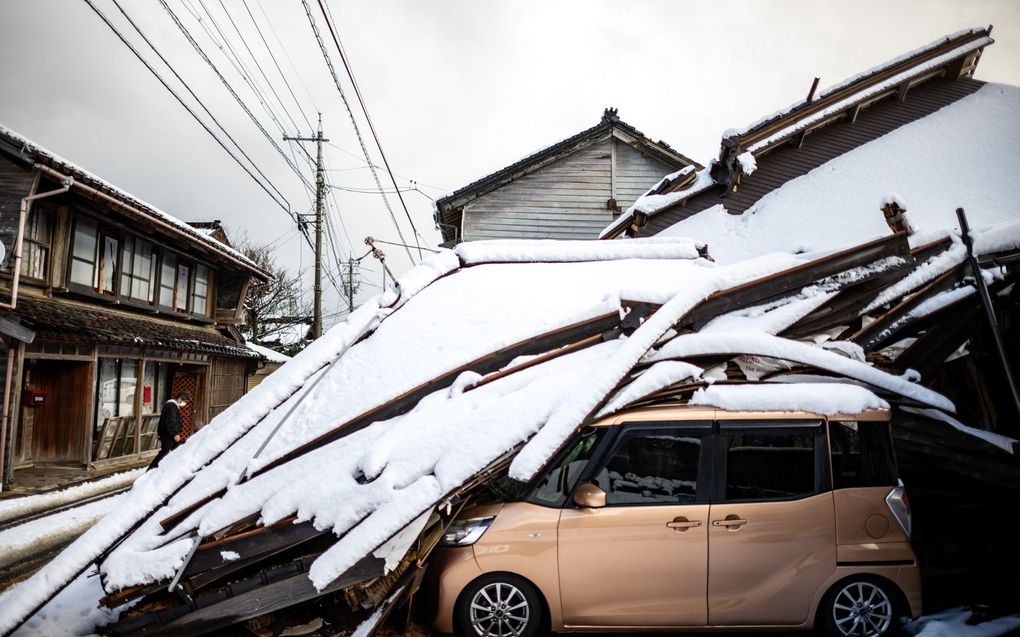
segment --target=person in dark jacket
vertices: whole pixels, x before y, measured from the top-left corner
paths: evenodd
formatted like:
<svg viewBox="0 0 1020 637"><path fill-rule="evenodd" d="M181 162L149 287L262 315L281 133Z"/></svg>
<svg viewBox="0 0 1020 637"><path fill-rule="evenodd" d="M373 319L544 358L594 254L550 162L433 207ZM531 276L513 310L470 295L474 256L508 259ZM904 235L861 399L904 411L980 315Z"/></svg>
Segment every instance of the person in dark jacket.
<svg viewBox="0 0 1020 637"><path fill-rule="evenodd" d="M160 443L161 449L150 465L147 470L155 468L168 453L180 445L183 440L181 434L183 429L181 411L191 399L190 393L186 391L180 391L176 397L165 402L157 427L157 433Z"/></svg>

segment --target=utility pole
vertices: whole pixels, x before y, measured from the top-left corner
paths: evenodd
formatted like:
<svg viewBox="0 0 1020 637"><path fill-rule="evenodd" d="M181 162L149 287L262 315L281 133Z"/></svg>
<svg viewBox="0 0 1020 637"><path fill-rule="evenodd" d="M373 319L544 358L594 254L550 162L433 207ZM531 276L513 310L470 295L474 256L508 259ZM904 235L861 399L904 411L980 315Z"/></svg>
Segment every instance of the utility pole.
<svg viewBox="0 0 1020 637"><path fill-rule="evenodd" d="M347 287L349 307L349 312L354 312L354 293L355 289L354 278L354 262L353 258L349 258L348 263L348 283Z"/></svg>
<svg viewBox="0 0 1020 637"><path fill-rule="evenodd" d="M284 136L283 139L287 141L313 141L317 143L316 179L315 247L314 312L313 314L312 337L313 341L322 335L322 232L325 189L325 182L322 143L330 141L322 135L321 113L319 113L317 135L313 137Z"/></svg>

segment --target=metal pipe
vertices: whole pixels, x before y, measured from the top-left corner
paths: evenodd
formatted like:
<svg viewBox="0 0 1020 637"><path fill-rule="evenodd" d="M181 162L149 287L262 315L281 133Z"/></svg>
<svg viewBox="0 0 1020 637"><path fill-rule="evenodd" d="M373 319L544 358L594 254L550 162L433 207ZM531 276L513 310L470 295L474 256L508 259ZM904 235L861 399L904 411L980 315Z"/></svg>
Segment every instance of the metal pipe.
<svg viewBox="0 0 1020 637"><path fill-rule="evenodd" d="M14 346L16 345L13 341L8 347L8 351L6 368L5 389L3 399L3 409L2 418L0 418L0 492L3 491L4 484L6 448L6 440L8 420L8 415L10 399L10 388L12 380L13 367L14 363Z"/></svg>
<svg viewBox="0 0 1020 637"><path fill-rule="evenodd" d="M19 223L14 248L14 261L11 297L10 303L0 302L0 308L11 309L16 309L16 304L20 278L24 233L31 201L67 192L74 182L73 177L64 177L61 181L62 187L55 190L30 195L21 199Z"/></svg>
<svg viewBox="0 0 1020 637"><path fill-rule="evenodd" d="M73 184L76 189L95 199L99 199L172 234L193 239L198 235L193 236L182 228L162 220L153 214L147 214L135 207L84 183L78 181ZM206 246L214 250L221 256L226 258L236 265L240 266L247 270L259 273L266 280L271 278L268 272L242 260L229 252L217 249L211 245ZM45 165L37 165L37 167L50 177L59 179L70 178Z"/></svg>
<svg viewBox="0 0 1020 637"><path fill-rule="evenodd" d="M1020 393L1009 363L1008 357L993 307L992 301L983 277L981 268L973 252L973 240L970 234L970 228L963 208L957 208L956 212L959 222L963 241L967 249L968 261L975 278L975 284L982 302L993 338L1013 399L1016 415L1020 416Z"/></svg>

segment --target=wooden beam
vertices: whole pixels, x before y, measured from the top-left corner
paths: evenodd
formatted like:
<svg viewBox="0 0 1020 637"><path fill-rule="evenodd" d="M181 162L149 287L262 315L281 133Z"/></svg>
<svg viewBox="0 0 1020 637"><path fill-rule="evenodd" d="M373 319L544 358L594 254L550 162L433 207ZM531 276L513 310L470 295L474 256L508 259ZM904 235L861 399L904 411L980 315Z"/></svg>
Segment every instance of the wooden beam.
<svg viewBox="0 0 1020 637"><path fill-rule="evenodd" d="M711 295L680 320L676 327L698 330L716 317L729 312L757 305L787 296L809 285L829 282L832 286L843 287L857 285L882 275L885 271L864 273L861 277L840 286L838 279L839 275L855 268L869 265L886 258L897 257L905 261L903 267L914 265L906 237L902 235L890 235L796 267L748 282Z"/></svg>

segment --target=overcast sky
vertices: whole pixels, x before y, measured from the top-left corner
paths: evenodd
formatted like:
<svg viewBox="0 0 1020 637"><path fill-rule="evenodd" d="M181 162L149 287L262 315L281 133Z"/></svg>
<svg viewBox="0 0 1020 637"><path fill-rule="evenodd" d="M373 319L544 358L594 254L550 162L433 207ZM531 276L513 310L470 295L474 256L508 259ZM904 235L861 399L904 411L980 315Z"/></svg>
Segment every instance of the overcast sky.
<svg viewBox="0 0 1020 637"><path fill-rule="evenodd" d="M817 2L517 1L328 0L330 8L382 145L403 190L415 179L419 190L402 193L424 246L438 243L430 200L598 122L605 107L616 106L623 120L704 164L716 154L721 130L744 125L805 96L816 74L824 87L958 29L993 24L996 43L985 50L976 76L983 80L1020 85L1020 1ZM279 260L295 271L306 271L310 298L311 252L297 234L294 223L179 104L83 0L0 0L0 123L185 221L221 219L233 235L245 233L258 242L275 242ZM375 188L349 118L318 47L301 0L165 0L275 142L311 179L311 169L293 142L282 142L283 133L311 135L305 120L323 114L329 182L338 188L362 190ZM122 7L298 213L312 212L312 196L178 29L158 0L120 0ZM398 232L379 195L334 189L338 258L363 256L365 235L399 243ZM208 117L109 0L91 0L211 127ZM370 257L362 261L360 301L379 290L381 267ZM315 0L308 1L338 73L345 73ZM377 163L379 158L346 76L341 82ZM412 263L402 247L383 246L389 263L399 274ZM404 238L413 243L413 233L396 196L388 197ZM345 307L327 280L326 315L343 315ZM243 64L273 110L270 114L233 64ZM275 56L271 58L247 11L252 13Z"/></svg>

